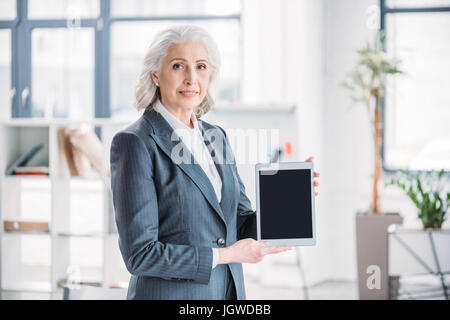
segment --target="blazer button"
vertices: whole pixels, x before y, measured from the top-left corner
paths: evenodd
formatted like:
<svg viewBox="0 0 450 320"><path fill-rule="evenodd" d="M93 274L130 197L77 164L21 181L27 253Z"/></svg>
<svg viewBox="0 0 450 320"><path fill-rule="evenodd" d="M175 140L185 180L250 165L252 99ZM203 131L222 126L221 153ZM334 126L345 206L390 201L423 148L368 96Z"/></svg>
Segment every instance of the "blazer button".
<svg viewBox="0 0 450 320"><path fill-rule="evenodd" d="M220 247L221 246L225 245L225 239L223 238L219 238L217 239L217 243Z"/></svg>

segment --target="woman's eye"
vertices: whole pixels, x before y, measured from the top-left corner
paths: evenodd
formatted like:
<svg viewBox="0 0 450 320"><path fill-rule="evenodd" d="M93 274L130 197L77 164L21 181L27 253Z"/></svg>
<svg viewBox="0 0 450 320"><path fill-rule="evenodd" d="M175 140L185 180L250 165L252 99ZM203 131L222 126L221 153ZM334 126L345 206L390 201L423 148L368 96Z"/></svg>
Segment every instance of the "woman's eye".
<svg viewBox="0 0 450 320"><path fill-rule="evenodd" d="M178 69L182 67L181 64L176 63L176 64L173 65L173 69Z"/></svg>
<svg viewBox="0 0 450 320"><path fill-rule="evenodd" d="M206 65L199 65L199 69L205 70L206 69L207 69Z"/></svg>

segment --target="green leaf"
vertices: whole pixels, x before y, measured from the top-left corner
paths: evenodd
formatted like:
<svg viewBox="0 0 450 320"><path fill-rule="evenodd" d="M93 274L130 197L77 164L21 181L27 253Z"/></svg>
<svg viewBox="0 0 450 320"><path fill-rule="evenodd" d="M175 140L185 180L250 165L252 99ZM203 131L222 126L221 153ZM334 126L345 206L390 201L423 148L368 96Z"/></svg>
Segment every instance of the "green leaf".
<svg viewBox="0 0 450 320"><path fill-rule="evenodd" d="M421 182L419 177L416 178L417 184L417 188L420 193L421 193L422 197L424 197L424 193L423 191Z"/></svg>
<svg viewBox="0 0 450 320"><path fill-rule="evenodd" d="M407 192L407 194L416 206L416 207L420 208L420 201L418 201L417 197L412 188L412 186L410 186Z"/></svg>

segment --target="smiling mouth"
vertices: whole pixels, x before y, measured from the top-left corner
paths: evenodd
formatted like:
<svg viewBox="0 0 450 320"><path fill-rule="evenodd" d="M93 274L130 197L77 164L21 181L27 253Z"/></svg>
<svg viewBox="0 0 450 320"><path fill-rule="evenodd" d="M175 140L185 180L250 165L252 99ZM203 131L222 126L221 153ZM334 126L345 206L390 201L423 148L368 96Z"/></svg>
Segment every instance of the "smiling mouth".
<svg viewBox="0 0 450 320"><path fill-rule="evenodd" d="M179 91L183 96L190 97L194 96L199 93L197 92L199 91L188 90L184 90L186 91Z"/></svg>

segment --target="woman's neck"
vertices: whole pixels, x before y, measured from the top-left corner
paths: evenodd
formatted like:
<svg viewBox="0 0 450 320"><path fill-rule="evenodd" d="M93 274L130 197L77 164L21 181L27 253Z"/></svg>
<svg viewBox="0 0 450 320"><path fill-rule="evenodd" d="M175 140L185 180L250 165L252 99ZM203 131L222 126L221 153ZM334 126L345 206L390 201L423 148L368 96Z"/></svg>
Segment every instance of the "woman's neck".
<svg viewBox="0 0 450 320"><path fill-rule="evenodd" d="M194 128L194 124L192 122L192 114L193 110L191 109L184 109L170 106L165 104L161 100L161 102L166 109L174 116L187 126L191 128Z"/></svg>

